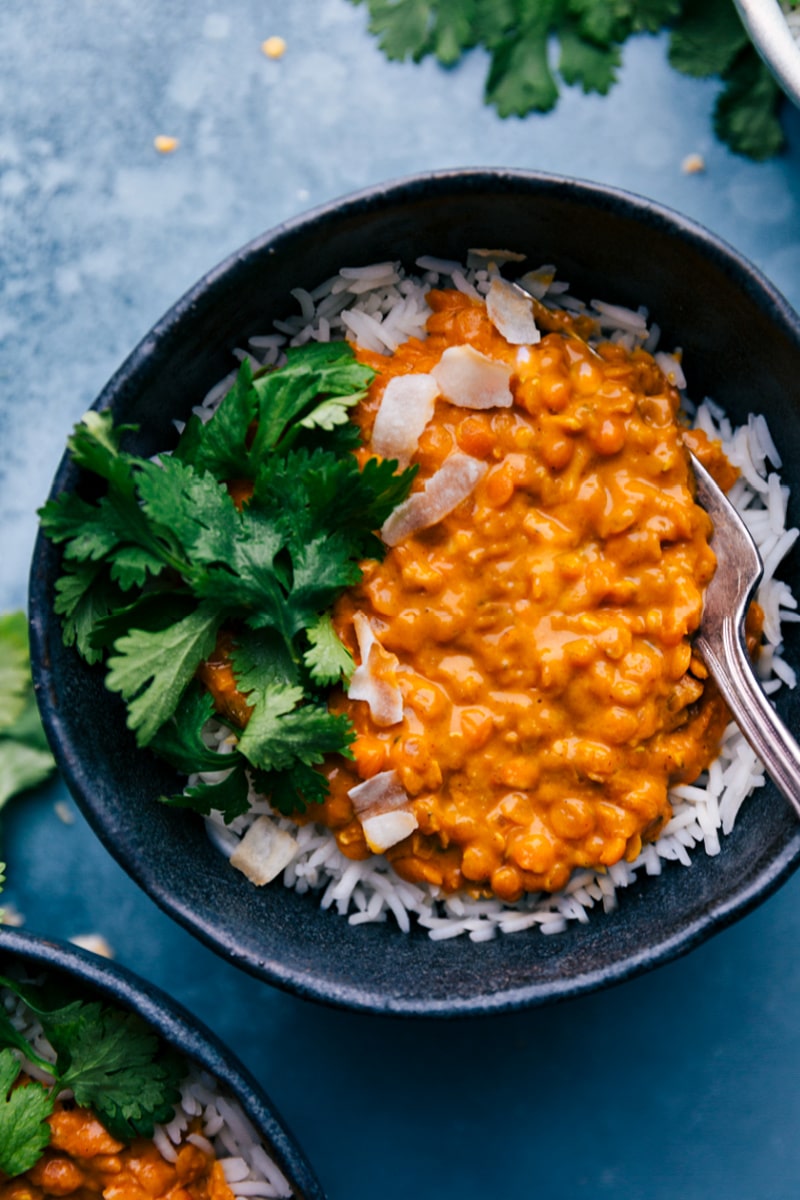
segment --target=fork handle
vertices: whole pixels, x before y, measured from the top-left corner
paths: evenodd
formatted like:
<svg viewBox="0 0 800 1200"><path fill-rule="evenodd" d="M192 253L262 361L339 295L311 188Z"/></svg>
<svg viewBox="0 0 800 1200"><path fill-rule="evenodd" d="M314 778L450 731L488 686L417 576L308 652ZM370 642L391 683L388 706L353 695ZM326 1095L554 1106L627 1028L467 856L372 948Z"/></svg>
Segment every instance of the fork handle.
<svg viewBox="0 0 800 1200"><path fill-rule="evenodd" d="M800 816L800 746L780 718L761 687L751 663L738 622L731 618L721 621L718 633L722 644L719 649L699 634L695 642L739 728L760 759L775 784Z"/></svg>

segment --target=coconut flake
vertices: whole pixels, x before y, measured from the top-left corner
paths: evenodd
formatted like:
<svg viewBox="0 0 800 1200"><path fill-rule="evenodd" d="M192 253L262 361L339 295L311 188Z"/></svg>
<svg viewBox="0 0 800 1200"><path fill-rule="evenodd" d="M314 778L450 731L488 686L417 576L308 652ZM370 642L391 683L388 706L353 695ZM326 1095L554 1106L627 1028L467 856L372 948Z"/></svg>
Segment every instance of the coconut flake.
<svg viewBox="0 0 800 1200"><path fill-rule="evenodd" d="M546 264L524 274L517 282L522 287L533 297L540 300L544 298L554 281L556 274L556 267L550 264Z"/></svg>
<svg viewBox="0 0 800 1200"><path fill-rule="evenodd" d="M541 341L541 335L535 323L533 315L531 298L518 287L497 276L492 281L486 299L487 314L495 327L511 345L533 345Z"/></svg>
<svg viewBox="0 0 800 1200"><path fill-rule="evenodd" d="M487 471L487 464L464 453L454 453L447 458L440 469L428 480L423 490L412 494L394 510L381 529L381 537L387 545L393 546L409 535L421 529L429 528L447 515L472 492L477 483Z"/></svg>
<svg viewBox="0 0 800 1200"><path fill-rule="evenodd" d="M411 811L393 811L379 814L368 818L362 821L362 829L368 846L373 853L380 854L409 836L419 825L416 817Z"/></svg>
<svg viewBox="0 0 800 1200"><path fill-rule="evenodd" d="M495 264L502 264L508 262L518 263L525 261L526 255L522 253L505 249L471 248L468 252L468 267L482 266L486 263Z"/></svg>
<svg viewBox="0 0 800 1200"><path fill-rule="evenodd" d="M431 371L444 398L456 406L481 410L496 407L510 407L514 401L510 388L511 369L506 363L489 358L469 345L461 345L446 348L439 362Z"/></svg>
<svg viewBox="0 0 800 1200"><path fill-rule="evenodd" d="M399 662L396 656L385 650L379 641L367 616L361 612L355 612L353 620L362 663L353 671L347 691L348 699L365 701L369 707L372 718L380 727L386 727L399 723L403 715L403 703L402 694L397 683L396 672Z"/></svg>
<svg viewBox="0 0 800 1200"><path fill-rule="evenodd" d="M250 881L259 886L269 883L280 874L293 859L298 848L298 843L292 835L281 828L267 815L260 815L247 830L230 858L230 864L243 873Z"/></svg>
<svg viewBox="0 0 800 1200"><path fill-rule="evenodd" d="M409 374L391 378L387 384L382 396L372 433L371 448L373 452L387 458L395 458L401 466L406 466L418 446L419 438L432 416L436 397L439 393L439 385L431 374Z"/></svg>
<svg viewBox="0 0 800 1200"><path fill-rule="evenodd" d="M406 807L409 803L409 797L401 785L397 771L393 769L378 773L362 783L356 785L349 790L348 794L352 802L356 814L363 818Z"/></svg>

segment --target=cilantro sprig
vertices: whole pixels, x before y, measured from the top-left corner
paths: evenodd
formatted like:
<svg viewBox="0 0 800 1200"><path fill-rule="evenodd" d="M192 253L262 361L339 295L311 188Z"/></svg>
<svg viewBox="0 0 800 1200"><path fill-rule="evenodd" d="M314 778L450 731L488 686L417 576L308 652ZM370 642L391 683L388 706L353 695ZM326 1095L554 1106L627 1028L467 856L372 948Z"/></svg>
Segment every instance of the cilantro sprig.
<svg viewBox="0 0 800 1200"><path fill-rule="evenodd" d="M12 1177L30 1169L38 1160L51 1139L47 1118L53 1113L55 1098L68 1089L78 1104L91 1110L114 1137L126 1143L136 1136L152 1136L155 1124L170 1120L180 1096L179 1085L187 1067L179 1055L167 1049L137 1015L98 1002L71 999L47 988L0 978L0 986L11 991L39 1021L55 1055L54 1061L42 1057L12 1022L6 1010L0 1005L0 1171ZM47 1081L20 1080L24 1059L45 1075Z"/></svg>
<svg viewBox="0 0 800 1200"><path fill-rule="evenodd" d="M420 61L431 54L445 67L454 66L469 50L481 45L491 57L485 85L485 100L503 117L550 111L557 103L561 83L605 95L616 82L622 47L631 35L670 30L669 61L678 70L694 76L719 77L724 85L715 105L713 121L716 134L734 151L760 161L779 152L785 139L777 116L782 94L747 37L732 0L350 0L355 4L367 4L370 28L388 59Z"/></svg>
<svg viewBox="0 0 800 1200"><path fill-rule="evenodd" d="M353 731L346 716L328 711L328 690L353 670L350 655L336 637L328 613L337 596L361 577L360 559L381 556L384 546L374 532L409 491L414 471L396 472L396 463L369 459L361 469L352 450L358 439L349 411L364 395L375 373L357 361L347 343L315 344L288 351L285 367L256 373L244 362L232 387L209 421L192 415L172 453L152 462L124 450L126 426L115 426L110 413L89 412L68 441L73 461L105 485L99 499L68 492L47 503L40 512L43 532L63 549L63 569L56 586L56 611L61 616L64 639L90 663L106 662L106 685L125 700L128 724L140 746L148 746L183 772L226 771L217 784L199 784L167 801L205 813L218 808L228 822L247 810L250 780L286 814L323 799L327 784L317 768L329 752L348 754ZM211 751L203 742L202 729L212 711L210 699L196 683L197 668L211 656L221 631L233 640L231 658L239 690L245 694L252 714L231 755ZM234 484L246 481L247 499L238 505L233 498Z"/></svg>

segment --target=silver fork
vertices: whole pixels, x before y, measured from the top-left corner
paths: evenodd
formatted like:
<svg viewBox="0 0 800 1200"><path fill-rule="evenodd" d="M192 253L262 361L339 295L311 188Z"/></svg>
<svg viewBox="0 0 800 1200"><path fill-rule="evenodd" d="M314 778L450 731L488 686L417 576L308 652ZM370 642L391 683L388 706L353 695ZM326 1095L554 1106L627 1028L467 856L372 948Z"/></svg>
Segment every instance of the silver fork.
<svg viewBox="0 0 800 1200"><path fill-rule="evenodd" d="M744 736L761 759L772 780L800 815L800 746L780 719L761 687L751 664L744 637L744 625L748 607L763 573L763 564L749 531L729 500L703 466L691 455L697 485L697 501L710 515L715 529L710 543L717 557L717 569L706 590L701 625L695 639L695 644Z"/></svg>

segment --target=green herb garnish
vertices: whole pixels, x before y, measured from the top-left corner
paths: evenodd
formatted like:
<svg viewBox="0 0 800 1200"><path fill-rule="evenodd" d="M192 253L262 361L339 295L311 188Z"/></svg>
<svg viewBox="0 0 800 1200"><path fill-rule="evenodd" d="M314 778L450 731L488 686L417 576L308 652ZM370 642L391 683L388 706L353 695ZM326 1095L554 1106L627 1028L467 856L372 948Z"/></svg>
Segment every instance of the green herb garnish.
<svg viewBox="0 0 800 1200"><path fill-rule="evenodd" d="M32 1168L51 1139L47 1118L53 1113L56 1096L65 1089L71 1091L77 1103L92 1110L113 1137L126 1142L137 1136L152 1137L154 1125L170 1120L180 1096L179 1084L187 1069L181 1057L166 1048L138 1016L94 1001L67 1000L40 987L22 985L0 977L0 986L9 989L38 1018L56 1056L55 1063L43 1058L14 1026L3 1006L0 1010L0 1170L12 1177ZM16 1051L47 1075L49 1082L28 1081L16 1086L23 1067Z"/></svg>
<svg viewBox="0 0 800 1200"><path fill-rule="evenodd" d="M12 797L45 781L55 769L55 763L49 749L39 717L32 686L26 617L22 611L0 615L0 807Z"/></svg>
<svg viewBox="0 0 800 1200"><path fill-rule="evenodd" d="M248 777L285 814L324 799L328 785L317 768L327 753L348 754L353 735L348 717L328 711L328 688L350 674L353 661L334 633L327 614L339 594L361 578L359 560L385 552L375 531L408 492L414 471L396 472L394 462L369 459L361 470L351 450L358 439L348 411L362 398L375 373L358 362L346 342L289 349L285 367L255 374L245 361L232 388L207 424L193 415L173 452L158 463L127 453L121 446L125 427L115 427L109 413L89 412L68 441L73 461L106 482L103 496L93 501L68 493L45 505L40 514L45 533L63 547L63 573L57 584L56 610L62 618L64 639L92 663L107 659L107 686L123 698L138 745L150 747L183 772L230 770L220 784L200 784L167 801L205 813L218 808L228 822L247 810ZM233 634L232 662L238 686L253 711L232 755L206 748L200 732L212 711L211 701L194 680L199 665L210 656L222 630ZM250 480L253 494L238 508L226 484L234 480Z"/></svg>
<svg viewBox="0 0 800 1200"><path fill-rule="evenodd" d="M671 30L669 60L676 69L694 76L722 78L724 86L714 109L715 133L734 151L761 161L779 152L785 140L777 116L782 93L746 36L732 0L350 0L355 4L367 3L370 29L389 60L421 59L432 54L445 67L453 66L470 50L481 45L491 56L484 97L504 117L550 111L557 102L561 83L580 86L584 92L607 93L616 80L623 45L631 35Z"/></svg>

